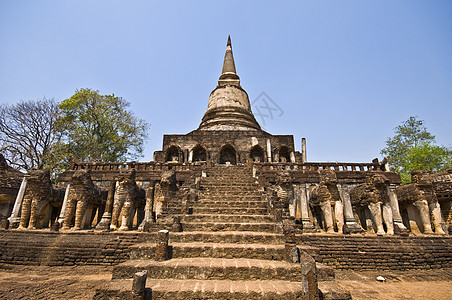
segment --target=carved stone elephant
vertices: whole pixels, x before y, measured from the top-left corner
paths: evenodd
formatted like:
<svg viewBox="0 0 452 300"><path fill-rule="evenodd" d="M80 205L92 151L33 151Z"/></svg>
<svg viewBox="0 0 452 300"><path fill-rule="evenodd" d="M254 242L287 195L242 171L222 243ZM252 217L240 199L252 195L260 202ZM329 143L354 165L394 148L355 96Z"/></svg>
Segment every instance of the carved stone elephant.
<svg viewBox="0 0 452 300"><path fill-rule="evenodd" d="M65 212L63 224L63 229L69 229L75 214L74 230L78 230L88 226L91 224L92 213L92 209L105 204L106 193L101 191L93 184L89 170L77 170L72 176L70 189Z"/></svg>
<svg viewBox="0 0 452 300"><path fill-rule="evenodd" d="M292 178L290 174L286 172L282 172L277 175L276 181L276 185L274 186L274 190L276 193L278 201L279 202L275 203L277 208L281 209L281 216L286 219L291 217L295 218L296 211L295 200L294 195L293 182Z"/></svg>
<svg viewBox="0 0 452 300"><path fill-rule="evenodd" d="M121 170L117 180L117 185L114 197L112 219L110 229L116 230L118 225L120 230L128 230L132 227L133 218L136 210L145 206L145 198L144 191L137 186L135 179L135 169L126 170ZM122 216L121 220L118 219Z"/></svg>
<svg viewBox="0 0 452 300"><path fill-rule="evenodd" d="M356 208L364 209L368 208L372 222L377 234L384 234L386 233L383 226L383 221L386 226L388 234L394 234L393 217L388 193L389 179L385 176L377 172L371 172L366 176L365 183L356 186L350 190L350 196L352 205Z"/></svg>
<svg viewBox="0 0 452 300"><path fill-rule="evenodd" d="M401 206L405 207L409 210L414 207L418 212L424 231L422 232L428 234L433 232L431 224L433 223L435 233L440 234L445 234L442 226L441 211L433 185L433 181L429 172L425 170L416 170L411 173L412 182L399 187L396 190L398 199ZM410 220L415 216L411 216L410 219Z"/></svg>
<svg viewBox="0 0 452 300"><path fill-rule="evenodd" d="M327 169L319 170L319 185L313 187L310 193L309 201L311 206L320 208L324 223L323 229L328 233L334 233L334 221L335 221L339 233L343 233L344 220L343 213L343 206L337 186L337 179L334 171ZM333 208L334 210L334 219L336 220L333 220Z"/></svg>
<svg viewBox="0 0 452 300"><path fill-rule="evenodd" d="M153 212L157 221L163 215L167 212L168 203L175 197L177 189L177 184L175 172L174 170L167 170L162 172L160 181L155 183L154 194Z"/></svg>
<svg viewBox="0 0 452 300"><path fill-rule="evenodd" d="M52 207L61 200L57 191L53 191L50 179L50 170L34 170L29 175L27 189L22 203L19 229L33 229L47 227L49 223Z"/></svg>

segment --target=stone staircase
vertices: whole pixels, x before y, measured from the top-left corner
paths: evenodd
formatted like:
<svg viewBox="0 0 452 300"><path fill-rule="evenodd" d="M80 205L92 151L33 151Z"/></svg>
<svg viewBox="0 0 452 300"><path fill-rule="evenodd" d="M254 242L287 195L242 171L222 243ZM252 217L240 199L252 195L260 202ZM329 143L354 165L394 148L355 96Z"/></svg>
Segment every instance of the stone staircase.
<svg viewBox="0 0 452 300"><path fill-rule="evenodd" d="M155 261L156 243L145 243L132 246L130 250L130 260L115 266L111 282L105 287L98 290L95 299L103 299L123 294L125 300L130 295L132 274L146 269L148 273L147 287L152 289L152 299L300 299L302 294L301 264L285 262L286 253L282 231L267 212L267 204L262 197L249 169L237 166L207 168L207 177L202 177L199 197L193 207L193 214L184 216L182 222L183 232L170 232L169 239L171 260ZM318 281L334 281L334 270L330 267L318 265ZM313 248L305 247L309 252Z"/></svg>

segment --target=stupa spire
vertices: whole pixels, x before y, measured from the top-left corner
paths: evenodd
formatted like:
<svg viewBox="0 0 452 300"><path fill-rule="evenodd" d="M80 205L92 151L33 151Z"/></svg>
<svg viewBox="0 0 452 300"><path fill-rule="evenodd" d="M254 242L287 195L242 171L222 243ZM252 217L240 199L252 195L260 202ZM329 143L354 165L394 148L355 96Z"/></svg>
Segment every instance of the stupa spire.
<svg viewBox="0 0 452 300"><path fill-rule="evenodd" d="M218 84L219 86L228 84L241 86L240 85L240 79L236 72L235 64L233 56L231 39L229 34L228 38L225 56L222 71L222 73L219 79Z"/></svg>
<svg viewBox="0 0 452 300"><path fill-rule="evenodd" d="M236 72L232 49L232 43L229 35L223 65L222 73L218 81L218 86L212 91L210 95L207 109L199 127L200 130L212 130L216 131L223 130L241 130L245 131L252 130L261 130L259 125L252 114L250 102L247 93L240 85L240 79Z"/></svg>

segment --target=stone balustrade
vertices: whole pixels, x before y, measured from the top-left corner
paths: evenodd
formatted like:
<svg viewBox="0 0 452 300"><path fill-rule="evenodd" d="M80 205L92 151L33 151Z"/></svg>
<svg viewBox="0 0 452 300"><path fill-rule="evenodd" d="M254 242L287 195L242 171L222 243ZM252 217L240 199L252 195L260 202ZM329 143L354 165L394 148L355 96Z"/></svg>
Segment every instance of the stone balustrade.
<svg viewBox="0 0 452 300"><path fill-rule="evenodd" d="M263 170L295 170L316 171L324 169L329 169L337 172L348 171L364 171L381 170L380 165L372 163L352 163L330 162L317 162L295 163L260 163L254 162L253 165L258 167Z"/></svg>

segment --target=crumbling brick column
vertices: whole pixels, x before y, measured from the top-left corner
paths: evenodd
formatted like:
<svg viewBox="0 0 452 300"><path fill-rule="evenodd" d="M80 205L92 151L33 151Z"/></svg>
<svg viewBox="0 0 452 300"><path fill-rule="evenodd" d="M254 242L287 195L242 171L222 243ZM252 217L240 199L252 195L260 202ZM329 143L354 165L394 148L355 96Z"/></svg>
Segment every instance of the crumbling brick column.
<svg viewBox="0 0 452 300"><path fill-rule="evenodd" d="M302 295L302 300L319 300L319 295L317 275L316 263L312 256L308 255L309 254L303 252L300 257L301 270L302 274L302 284L303 288Z"/></svg>
<svg viewBox="0 0 452 300"><path fill-rule="evenodd" d="M143 271L135 273L133 276L133 281L132 285L131 298L133 300L140 300L145 299L146 293L146 288L145 290L147 275L147 270L143 270Z"/></svg>
<svg viewBox="0 0 452 300"><path fill-rule="evenodd" d="M168 230L160 230L158 233L157 242L155 250L155 260L157 261L161 261L169 259L169 245L168 247L169 239L169 234Z"/></svg>

